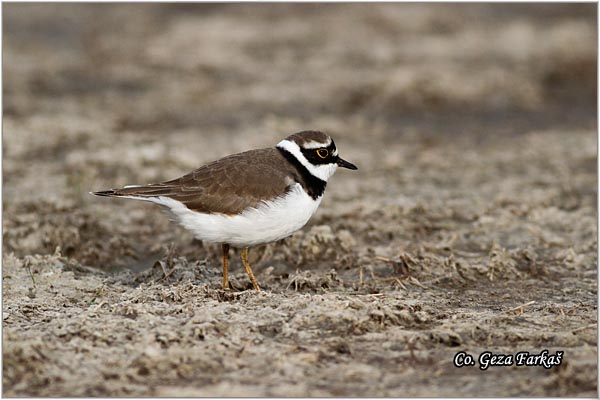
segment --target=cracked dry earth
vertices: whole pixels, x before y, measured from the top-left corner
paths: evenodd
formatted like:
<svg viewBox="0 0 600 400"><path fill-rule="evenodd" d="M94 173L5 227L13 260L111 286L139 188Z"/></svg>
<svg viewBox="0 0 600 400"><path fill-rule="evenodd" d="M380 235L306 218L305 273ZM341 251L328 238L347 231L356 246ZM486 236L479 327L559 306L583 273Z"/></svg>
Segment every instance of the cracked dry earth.
<svg viewBox="0 0 600 400"><path fill-rule="evenodd" d="M6 4L4 8L3 256L3 392L4 396L597 396L596 8L591 4L482 4L258 5L94 5ZM308 128L322 128L334 137L342 156L360 166L358 172L339 170L330 182L320 209L305 228L285 240L252 249L250 262L264 291L253 292L237 254L232 251L232 291L222 291L219 247L198 242L151 205L89 197L90 190L170 179L221 156L246 149L271 146L288 133ZM564 351L562 364L554 367L454 367L455 353L538 353Z"/></svg>

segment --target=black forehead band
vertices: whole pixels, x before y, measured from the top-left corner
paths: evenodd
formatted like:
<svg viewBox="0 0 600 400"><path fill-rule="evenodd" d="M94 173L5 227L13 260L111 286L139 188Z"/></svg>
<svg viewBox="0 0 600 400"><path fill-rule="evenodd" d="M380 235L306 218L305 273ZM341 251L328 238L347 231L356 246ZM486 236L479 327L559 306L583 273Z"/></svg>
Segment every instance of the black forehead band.
<svg viewBox="0 0 600 400"><path fill-rule="evenodd" d="M333 153L336 149L335 142L334 144L333 139L330 144L326 147L321 147L326 149L330 152L328 153Z"/></svg>

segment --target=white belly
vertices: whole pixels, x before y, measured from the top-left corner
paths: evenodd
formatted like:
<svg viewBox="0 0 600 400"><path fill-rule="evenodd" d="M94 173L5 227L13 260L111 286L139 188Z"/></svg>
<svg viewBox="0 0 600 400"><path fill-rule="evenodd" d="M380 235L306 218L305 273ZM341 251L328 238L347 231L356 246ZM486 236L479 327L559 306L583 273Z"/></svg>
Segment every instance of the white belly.
<svg viewBox="0 0 600 400"><path fill-rule="evenodd" d="M166 197L160 197L149 200L167 207L176 217L182 226L189 230L199 239L206 242L221 243L227 243L235 247L253 246L278 240L290 235L304 226L317 209L323 196L313 200L297 182L285 197L281 197L269 203L264 203L255 208L245 210L242 214L233 216L222 214L203 214L191 211L180 202Z"/></svg>

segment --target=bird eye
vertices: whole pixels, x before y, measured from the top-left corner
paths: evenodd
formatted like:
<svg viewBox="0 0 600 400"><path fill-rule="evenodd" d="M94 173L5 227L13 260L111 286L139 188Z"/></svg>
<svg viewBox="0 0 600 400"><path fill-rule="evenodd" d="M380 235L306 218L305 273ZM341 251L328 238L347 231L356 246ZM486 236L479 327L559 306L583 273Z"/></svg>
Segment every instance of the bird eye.
<svg viewBox="0 0 600 400"><path fill-rule="evenodd" d="M318 156L323 159L327 158L329 154L328 150L326 149L319 149L316 151Z"/></svg>

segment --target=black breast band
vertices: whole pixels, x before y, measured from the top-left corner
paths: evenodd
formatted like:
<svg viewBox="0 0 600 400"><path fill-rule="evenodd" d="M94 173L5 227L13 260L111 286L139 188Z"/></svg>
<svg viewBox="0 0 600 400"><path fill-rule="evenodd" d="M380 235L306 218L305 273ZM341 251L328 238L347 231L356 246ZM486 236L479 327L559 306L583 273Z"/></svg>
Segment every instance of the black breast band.
<svg viewBox="0 0 600 400"><path fill-rule="evenodd" d="M311 198L316 199L323 195L327 182L311 174L309 170L292 154L287 150L277 147L277 148L286 159L289 162L296 168L300 176L300 183Z"/></svg>

